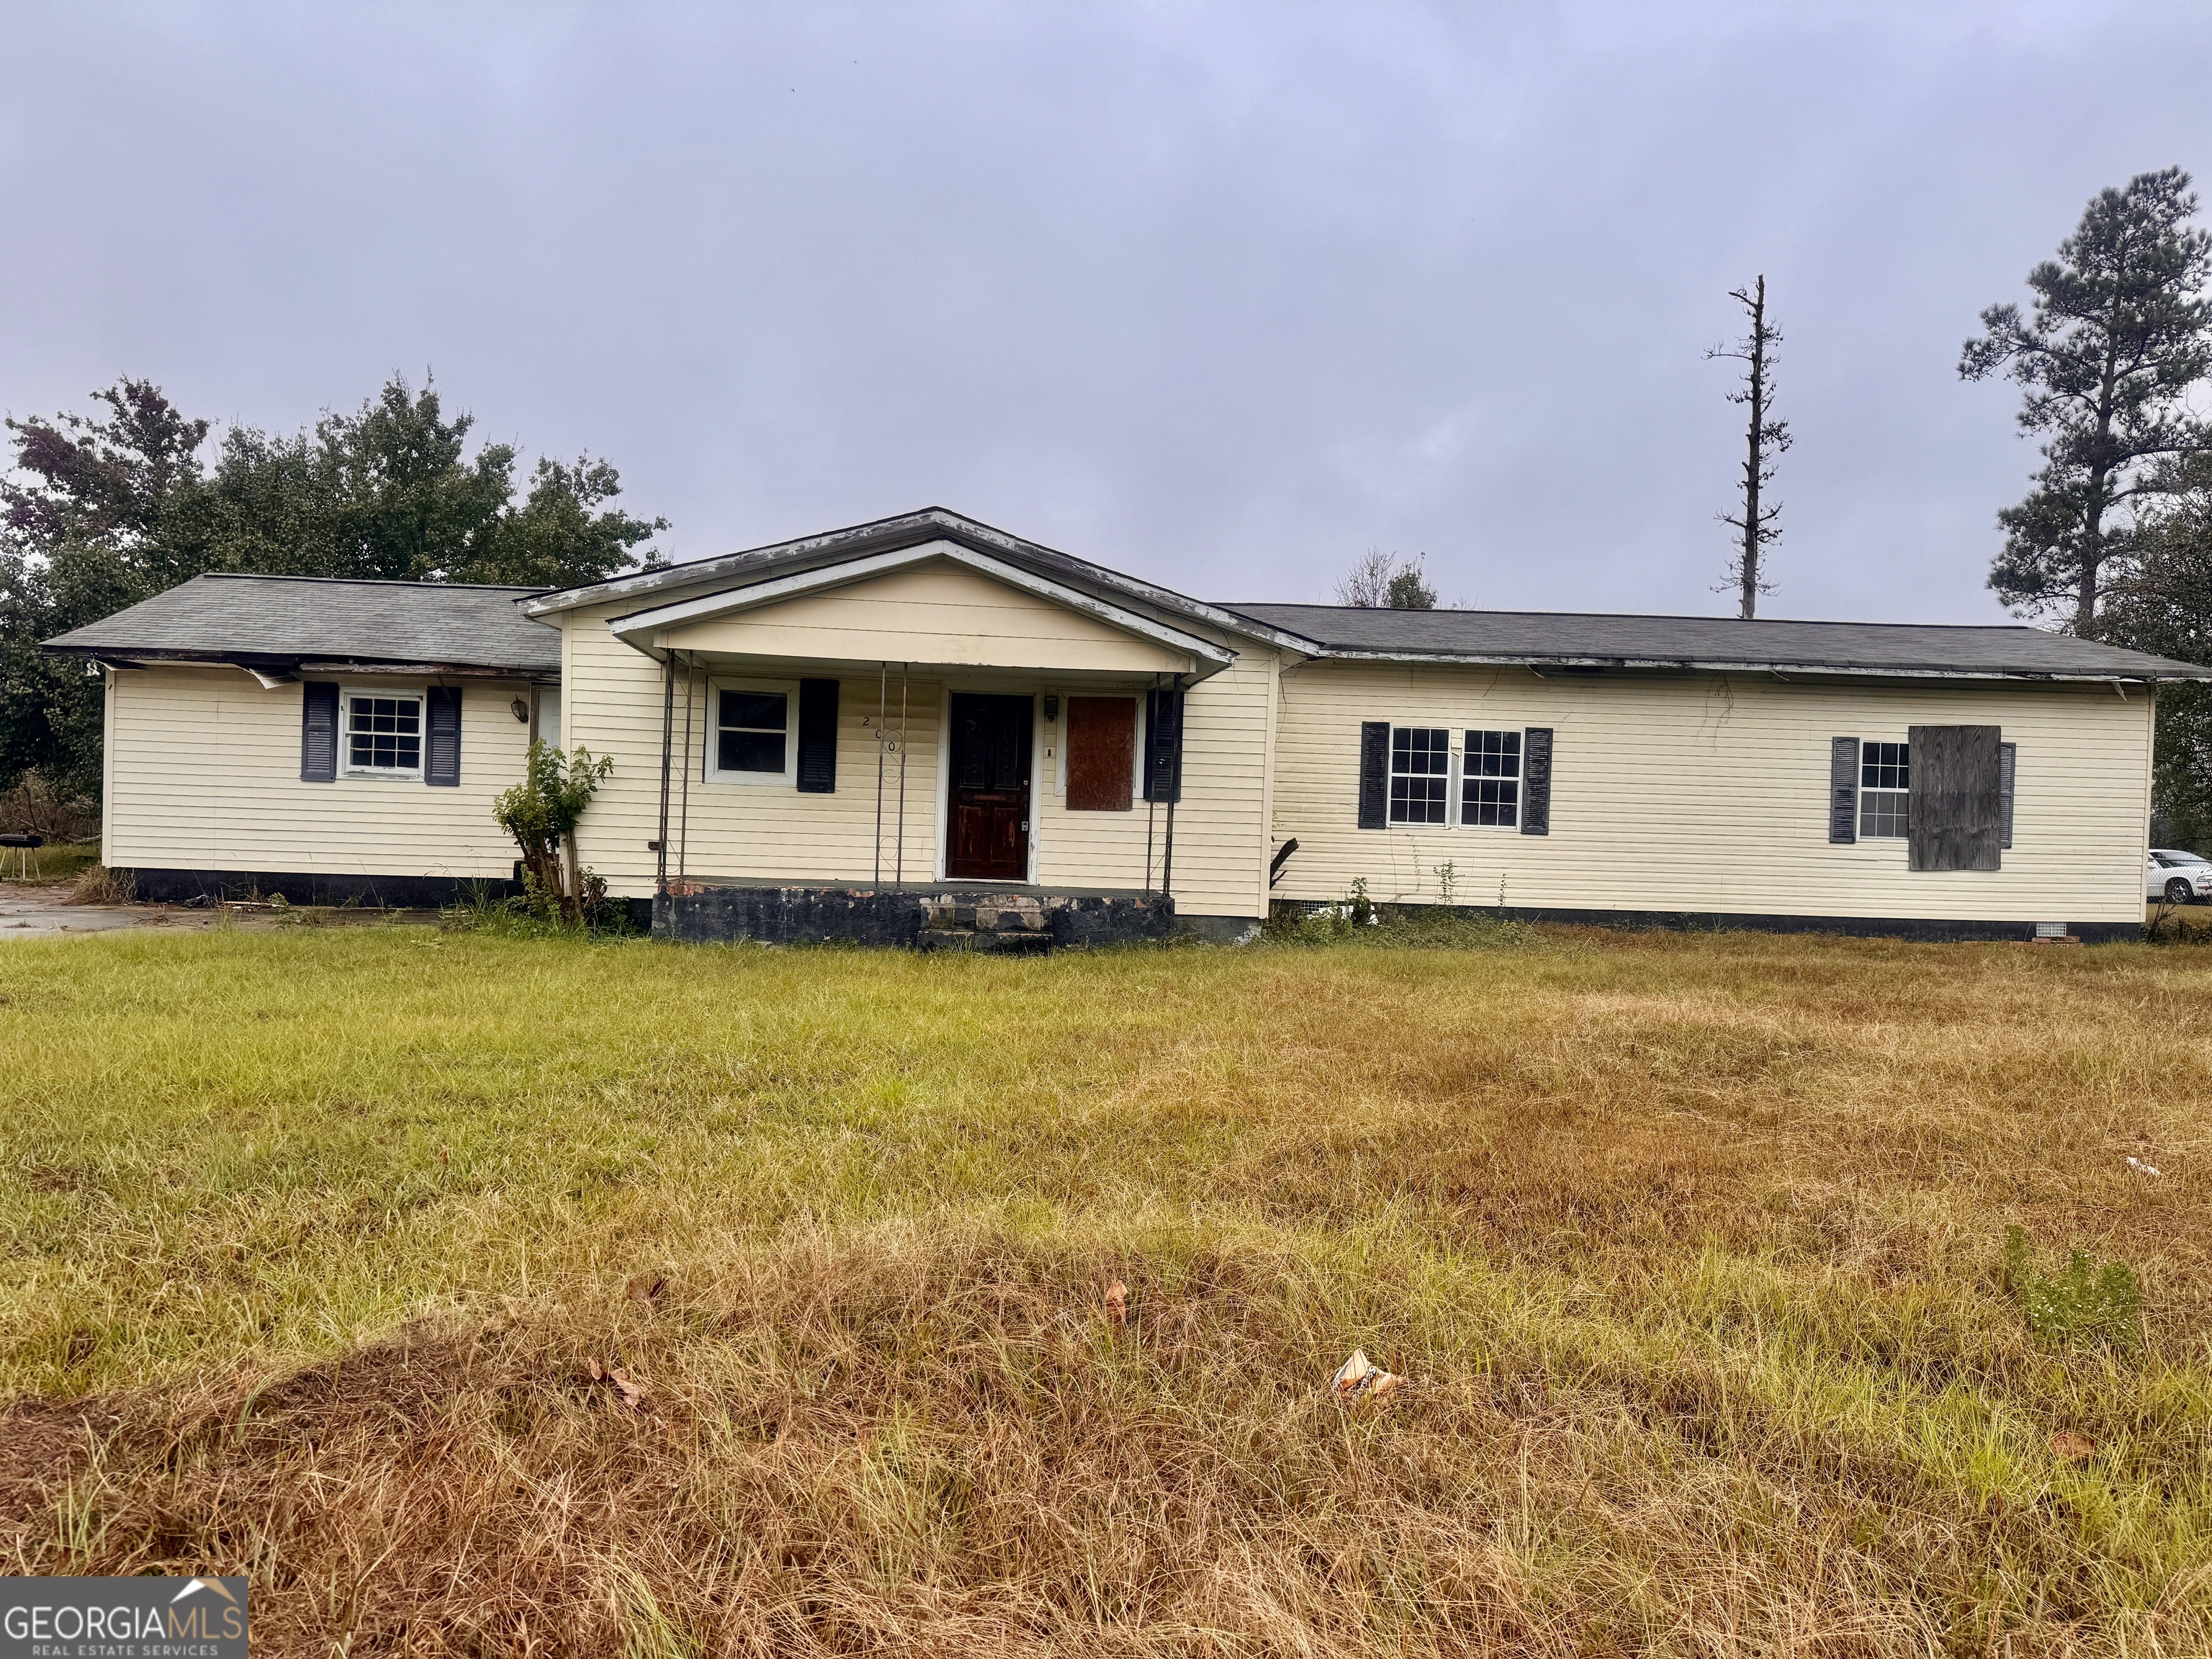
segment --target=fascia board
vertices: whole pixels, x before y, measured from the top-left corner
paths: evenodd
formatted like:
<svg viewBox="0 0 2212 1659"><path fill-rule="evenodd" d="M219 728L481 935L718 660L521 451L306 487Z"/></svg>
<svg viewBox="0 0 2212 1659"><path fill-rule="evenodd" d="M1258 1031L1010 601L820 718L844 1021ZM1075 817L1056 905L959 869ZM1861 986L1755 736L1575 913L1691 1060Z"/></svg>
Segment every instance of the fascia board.
<svg viewBox="0 0 2212 1659"><path fill-rule="evenodd" d="M641 649L641 637L690 623L750 609L805 593L841 586L915 564L940 558L958 563L994 579L1091 616L1108 624L1187 653L1217 668L1227 667L1237 653L1206 640L948 540L940 539L763 581L608 620L609 629L625 642Z"/></svg>
<svg viewBox="0 0 2212 1659"><path fill-rule="evenodd" d="M1720 659L1648 659L1611 657L1534 657L1527 655L1394 652L1374 650L1325 649L1316 653L1322 660L1355 660L1447 665L1522 667L1540 674L1545 669L1583 669L1902 678L1963 679L2000 682L2091 684L2157 684L2162 682L2212 682L2212 666L2193 673L2069 672L1994 669L1980 670L1850 665L1816 663L1747 662Z"/></svg>

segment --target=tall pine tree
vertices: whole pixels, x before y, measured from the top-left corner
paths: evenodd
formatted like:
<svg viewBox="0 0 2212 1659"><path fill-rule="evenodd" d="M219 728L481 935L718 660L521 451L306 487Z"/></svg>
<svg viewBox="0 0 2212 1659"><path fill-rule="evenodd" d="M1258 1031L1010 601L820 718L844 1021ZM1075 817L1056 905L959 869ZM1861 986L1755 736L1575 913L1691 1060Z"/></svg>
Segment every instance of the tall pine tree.
<svg viewBox="0 0 2212 1659"><path fill-rule="evenodd" d="M2039 438L2044 464L2027 499L1997 514L2007 539L1993 566L1989 586L2019 614L2060 614L2077 635L2097 633L2101 596L2136 567L2139 530L2177 486L2177 466L2212 443L2212 428L2189 407L2188 393L2212 371L2212 310L2200 292L2212 271L2212 237L2188 223L2197 205L2189 175L2178 167L2138 175L2122 190L2106 189L2090 203L2075 232L2027 278L2033 296L2031 317L2008 302L1983 312L1984 335L1964 346L1959 373L1971 381L2002 374L2024 388L2020 428Z"/></svg>

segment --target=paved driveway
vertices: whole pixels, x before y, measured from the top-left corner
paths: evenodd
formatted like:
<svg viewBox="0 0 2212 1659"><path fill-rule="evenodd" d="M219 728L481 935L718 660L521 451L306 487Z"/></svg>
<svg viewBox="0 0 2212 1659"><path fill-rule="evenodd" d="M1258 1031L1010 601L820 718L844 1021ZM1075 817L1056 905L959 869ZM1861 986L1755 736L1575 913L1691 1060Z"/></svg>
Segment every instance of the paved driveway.
<svg viewBox="0 0 2212 1659"><path fill-rule="evenodd" d="M0 885L0 940L96 933L131 927L204 928L213 925L216 914L210 911L181 911L167 906L137 905L76 905L62 902L66 887Z"/></svg>
<svg viewBox="0 0 2212 1659"><path fill-rule="evenodd" d="M263 906L196 908L155 904L78 905L64 902L66 886L0 884L0 940L78 935L131 928L202 932L222 925L263 930L311 921L319 925L364 925L381 922L435 923L436 912L344 909L279 912Z"/></svg>

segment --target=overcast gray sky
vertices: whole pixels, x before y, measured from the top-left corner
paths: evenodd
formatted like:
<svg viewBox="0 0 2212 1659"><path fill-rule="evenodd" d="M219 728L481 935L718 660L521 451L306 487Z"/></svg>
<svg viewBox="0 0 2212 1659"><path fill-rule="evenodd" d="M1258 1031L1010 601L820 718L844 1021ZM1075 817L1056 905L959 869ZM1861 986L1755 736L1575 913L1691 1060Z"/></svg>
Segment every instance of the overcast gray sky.
<svg viewBox="0 0 2212 1659"><path fill-rule="evenodd" d="M2021 495L2034 453L2013 431L2014 389L1960 384L1954 362L1982 306L2014 297L2098 188L2166 164L2212 176L2212 7L2203 4L1298 4L460 5L37 5L0 3L0 404L16 415L72 408L121 374L153 377L189 412L285 428L362 400L392 369L430 370L488 436L615 461L633 510L665 514L671 556L694 558L934 503L1209 599L1317 599L1366 548L1423 554L1446 599L1498 607L1718 612L1738 417L1705 349L1740 325L1726 291L1764 271L1785 342L1779 408L1794 427L1771 615L2002 621L1984 587L1996 507Z"/></svg>

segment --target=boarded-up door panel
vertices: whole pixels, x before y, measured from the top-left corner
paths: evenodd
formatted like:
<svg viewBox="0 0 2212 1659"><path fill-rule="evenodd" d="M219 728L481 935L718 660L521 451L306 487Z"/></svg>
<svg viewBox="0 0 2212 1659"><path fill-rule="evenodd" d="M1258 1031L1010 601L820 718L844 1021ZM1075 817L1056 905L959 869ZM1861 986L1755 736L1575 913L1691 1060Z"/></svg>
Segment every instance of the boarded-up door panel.
<svg viewBox="0 0 2212 1659"><path fill-rule="evenodd" d="M1066 805L1070 811L1124 811L1132 810L1136 738L1135 699L1129 696L1078 696L1067 698Z"/></svg>
<svg viewBox="0 0 2212 1659"><path fill-rule="evenodd" d="M1915 726L1909 727L1910 781L1909 867L1915 871L1998 870L2003 835L2003 798L2001 728L1994 726Z"/></svg>

